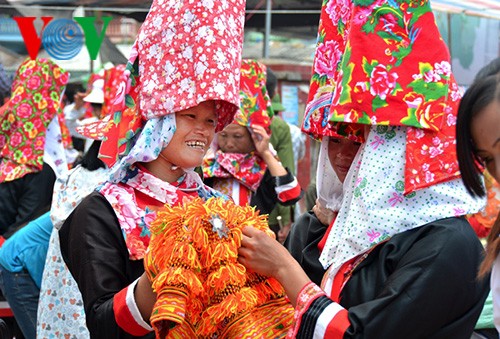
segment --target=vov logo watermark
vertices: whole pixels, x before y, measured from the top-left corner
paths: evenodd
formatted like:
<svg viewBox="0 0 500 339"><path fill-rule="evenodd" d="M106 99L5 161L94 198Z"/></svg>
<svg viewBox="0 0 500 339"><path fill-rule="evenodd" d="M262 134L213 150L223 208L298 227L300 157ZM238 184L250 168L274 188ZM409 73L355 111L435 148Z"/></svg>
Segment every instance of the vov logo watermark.
<svg viewBox="0 0 500 339"><path fill-rule="evenodd" d="M17 24L21 33L26 48L31 59L36 59L42 44L44 48L51 57L58 60L69 60L77 55L85 44L91 60L96 60L101 45L104 39L106 30L113 17L101 17L102 25L101 32L97 33L96 22L96 17L74 17L73 20L62 18L53 20L53 17L41 17L43 24L40 35L37 34L34 23L37 17L13 17Z"/></svg>

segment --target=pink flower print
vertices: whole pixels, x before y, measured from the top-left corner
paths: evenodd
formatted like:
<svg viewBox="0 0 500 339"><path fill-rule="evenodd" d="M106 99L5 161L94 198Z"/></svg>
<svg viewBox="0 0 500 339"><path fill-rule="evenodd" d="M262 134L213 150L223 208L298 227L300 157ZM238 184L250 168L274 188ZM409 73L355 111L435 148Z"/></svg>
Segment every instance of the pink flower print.
<svg viewBox="0 0 500 339"><path fill-rule="evenodd" d="M25 157L29 159L33 154L33 149L30 147L26 147L23 151Z"/></svg>
<svg viewBox="0 0 500 339"><path fill-rule="evenodd" d="M113 105L119 105L119 107L124 107L125 98L126 90L126 82L120 82L116 95L112 102Z"/></svg>
<svg viewBox="0 0 500 339"><path fill-rule="evenodd" d="M432 140L432 144L435 146L439 146L441 143L441 139L438 137L434 137Z"/></svg>
<svg viewBox="0 0 500 339"><path fill-rule="evenodd" d="M44 149L45 141L45 136L40 136L35 139L34 148L35 150L40 151Z"/></svg>
<svg viewBox="0 0 500 339"><path fill-rule="evenodd" d="M459 91L461 90L452 90L450 96L452 100L453 101L457 101L461 99L462 95L463 94Z"/></svg>
<svg viewBox="0 0 500 339"><path fill-rule="evenodd" d="M435 63L434 65L436 73L441 74L445 76L450 76L451 72L451 67L450 63L446 61L442 61L441 63Z"/></svg>
<svg viewBox="0 0 500 339"><path fill-rule="evenodd" d="M31 122L33 123L34 128L39 129L43 126L41 119L39 117L35 117Z"/></svg>
<svg viewBox="0 0 500 339"><path fill-rule="evenodd" d="M458 207L455 207L454 210L454 215L458 217L459 216L465 215L466 213L467 212L463 209Z"/></svg>
<svg viewBox="0 0 500 339"><path fill-rule="evenodd" d="M27 88L31 90L35 90L39 88L41 84L41 80L39 76L32 76L27 82Z"/></svg>
<svg viewBox="0 0 500 339"><path fill-rule="evenodd" d="M26 103L23 103L19 105L16 111L17 114L19 118L23 119L27 119L28 118L32 115L33 111L31 106L30 105Z"/></svg>
<svg viewBox="0 0 500 339"><path fill-rule="evenodd" d="M425 136L425 134L423 130L424 129L422 129L418 128L420 129L415 129L415 135L416 139L420 139Z"/></svg>
<svg viewBox="0 0 500 339"><path fill-rule="evenodd" d="M429 147L429 154L431 158L435 158L436 157L444 152L443 147L442 149L441 145L437 147L430 146L432 147Z"/></svg>
<svg viewBox="0 0 500 339"><path fill-rule="evenodd" d="M373 96L378 95L380 99L385 100L387 95L393 91L396 85L396 81L398 78L398 74L394 72L391 73L387 70L385 65L378 64L380 65L375 66L371 73L370 82L370 92Z"/></svg>
<svg viewBox="0 0 500 339"><path fill-rule="evenodd" d="M29 68L25 70L22 75L24 79L25 78L26 78L32 75L33 73L33 68Z"/></svg>
<svg viewBox="0 0 500 339"><path fill-rule="evenodd" d="M403 202L403 198L399 193L395 192L394 191L392 196L388 201L388 202L391 206L392 207L396 206L398 203L402 203Z"/></svg>
<svg viewBox="0 0 500 339"><path fill-rule="evenodd" d="M442 79L441 78L439 74L432 70L430 70L424 74L424 81L429 83L432 82L438 82Z"/></svg>
<svg viewBox="0 0 500 339"><path fill-rule="evenodd" d="M67 72L63 73L62 72L61 76L58 81L61 85L66 85L69 80L69 73Z"/></svg>
<svg viewBox="0 0 500 339"><path fill-rule="evenodd" d="M325 11L329 16L334 26L338 26L340 19L345 24L349 19L350 13L350 9L348 3L348 1L344 0L339 0L337 1L329 1L325 10Z"/></svg>
<svg viewBox="0 0 500 339"><path fill-rule="evenodd" d="M22 96L20 95L14 95L16 96L12 97L11 101L10 99L11 104L15 105L19 103L22 99Z"/></svg>
<svg viewBox="0 0 500 339"><path fill-rule="evenodd" d="M385 140L381 137L377 135L374 139L376 139L370 143L370 144L375 151L379 146L384 144L385 142Z"/></svg>
<svg viewBox="0 0 500 339"><path fill-rule="evenodd" d="M367 233L367 234L369 238L370 243L372 243L381 235L380 232L372 231L374 230L369 230Z"/></svg>
<svg viewBox="0 0 500 339"><path fill-rule="evenodd" d="M453 114L448 114L447 117L447 125L450 126L455 126L456 124L457 119L455 115Z"/></svg>
<svg viewBox="0 0 500 339"><path fill-rule="evenodd" d="M10 145L14 148L20 145L23 139L21 133L17 132L13 134L10 139Z"/></svg>
<svg viewBox="0 0 500 339"><path fill-rule="evenodd" d="M369 16L372 12L372 7L366 7L358 6L357 10L356 11L356 15L354 15L353 21L355 25L357 25L362 26L367 20Z"/></svg>
<svg viewBox="0 0 500 339"><path fill-rule="evenodd" d="M433 181L434 180L434 176L435 176L432 172L428 171L426 171L425 174L425 181L428 183Z"/></svg>
<svg viewBox="0 0 500 339"><path fill-rule="evenodd" d="M335 72L337 65L340 61L342 54L340 51L339 44L335 41L331 40L321 44L317 47L315 67L315 72L321 76L325 75L331 78L335 75Z"/></svg>

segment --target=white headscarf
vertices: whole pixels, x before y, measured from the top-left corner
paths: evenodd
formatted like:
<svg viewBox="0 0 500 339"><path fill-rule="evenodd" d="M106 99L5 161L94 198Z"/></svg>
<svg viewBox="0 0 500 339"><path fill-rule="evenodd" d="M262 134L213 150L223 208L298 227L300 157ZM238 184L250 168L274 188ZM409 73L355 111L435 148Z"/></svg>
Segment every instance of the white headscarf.
<svg viewBox="0 0 500 339"><path fill-rule="evenodd" d="M377 142L383 136L377 132L377 126L371 126L366 142L360 148L345 179L343 187L343 197L339 211L319 260L325 268L329 268L329 276L333 277L343 263L362 254L377 244L397 234L443 218L459 216L479 211L485 204L485 199L473 199L467 192L460 178L425 188L404 196L404 176L407 127L393 126L395 137L382 143ZM325 174L319 182L320 190L330 189L330 192L321 194L332 194L329 205L334 208L338 201L339 192L337 180ZM318 166L318 173L329 170L325 163L328 159L325 150L326 145L324 140L322 144L323 157L323 165Z"/></svg>

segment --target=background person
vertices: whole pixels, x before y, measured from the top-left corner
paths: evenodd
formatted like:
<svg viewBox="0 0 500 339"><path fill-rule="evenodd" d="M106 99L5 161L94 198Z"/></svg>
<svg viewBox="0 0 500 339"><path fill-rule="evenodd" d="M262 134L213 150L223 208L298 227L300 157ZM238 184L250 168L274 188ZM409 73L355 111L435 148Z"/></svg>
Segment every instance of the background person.
<svg viewBox="0 0 500 339"><path fill-rule="evenodd" d="M203 175L206 183L229 196L239 205L251 204L262 214L269 214L276 204L291 205L300 199L302 192L297 180L293 174L281 164L270 144L270 119L268 111L272 109L265 85L265 69L263 65L253 60L243 60L241 68L240 101L240 109L233 122L217 135L217 141L204 159L203 168Z"/></svg>
<svg viewBox="0 0 500 339"><path fill-rule="evenodd" d="M457 121L457 152L463 181L469 192L474 196L484 197L487 191L481 178L481 174L485 168L496 180L500 180L499 168L497 165L500 153L496 140L500 135L500 130L497 128L500 116L500 80L496 74L477 79L466 91L460 103ZM500 280L498 271L499 263L498 254L500 250L500 243L497 238L500 233L500 218L497 218L489 234L486 250L486 255L479 271L479 276L483 281L488 279L488 275L491 270L491 277L490 281L493 303L494 322L496 329L500 331L500 319L499 284Z"/></svg>

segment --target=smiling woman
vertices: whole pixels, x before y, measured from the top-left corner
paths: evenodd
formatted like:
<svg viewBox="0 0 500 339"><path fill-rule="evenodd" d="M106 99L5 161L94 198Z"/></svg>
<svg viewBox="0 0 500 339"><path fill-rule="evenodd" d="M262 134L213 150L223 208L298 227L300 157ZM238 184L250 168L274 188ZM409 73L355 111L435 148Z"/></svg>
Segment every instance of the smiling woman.
<svg viewBox="0 0 500 339"><path fill-rule="evenodd" d="M227 7L220 2L198 2L182 3L170 1L154 1L149 14L141 29L125 73L124 87L128 90L115 100L117 104L110 119L102 121L102 132L106 137L100 148L100 155L110 168L110 178L95 191L86 197L66 220L59 231L63 258L75 279L82 294L88 328L92 338L153 338L154 334L150 319L157 296L144 270L144 259L151 237L149 226L165 203L172 207L192 199L225 198L222 194L205 185L192 167L201 165L204 154L216 131L223 129L232 119L238 107L238 69L241 54L244 0L230 0ZM213 43L213 47L223 44L232 52L216 58L217 48L207 48L206 41ZM187 36L176 31L186 15L194 19L182 26L186 31L198 32ZM165 71L164 66L176 70L177 77L167 80L158 76ZM206 68L196 68L197 75L190 72L200 60L210 60ZM174 336L187 330L180 327L169 328ZM215 34L204 40L207 32ZM195 336L188 335L179 337L191 338Z"/></svg>

